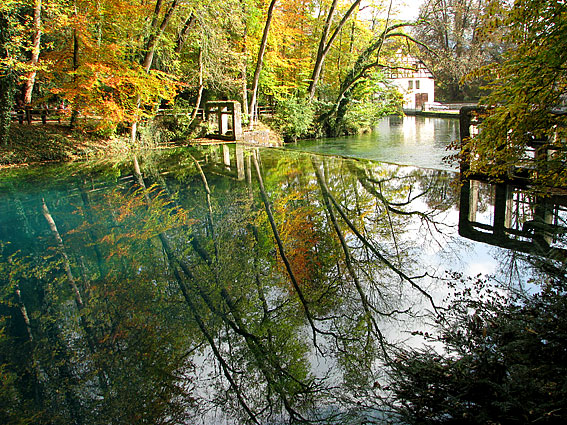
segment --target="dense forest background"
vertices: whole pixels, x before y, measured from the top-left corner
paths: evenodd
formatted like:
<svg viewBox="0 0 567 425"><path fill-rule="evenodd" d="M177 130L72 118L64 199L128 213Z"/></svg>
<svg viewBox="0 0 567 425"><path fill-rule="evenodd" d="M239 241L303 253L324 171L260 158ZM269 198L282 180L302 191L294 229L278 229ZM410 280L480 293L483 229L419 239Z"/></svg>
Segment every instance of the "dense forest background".
<svg viewBox="0 0 567 425"><path fill-rule="evenodd" d="M407 53L423 61L436 77L437 101L475 101L496 91L500 94L487 100L489 105L512 103L522 109L531 98L540 98L543 109L559 102L565 90L565 4L548 0L519 0L513 3L499 0L427 0L421 4L418 18L411 23L398 19L399 4L391 0L275 0L139 1L107 0L7 0L0 5L1 83L2 89L0 138L6 143L11 112L28 108L59 108L75 127L82 116L80 125L109 135L129 132L133 143L138 137L138 124L151 122L160 107L189 110L190 122L173 123L175 128L194 126L197 108L208 100L240 100L245 121L256 116L257 105L267 105L277 110L273 125L288 139L308 136L330 136L369 129L384 114L400 113L400 95L388 81L389 72L405 67L400 59ZM520 90L526 94L523 99L515 97Z"/></svg>
<svg viewBox="0 0 567 425"><path fill-rule="evenodd" d="M420 18L413 23L398 20L396 1L255 0L155 1L9 0L0 5L2 110L4 134L12 111L19 108L62 108L75 127L78 117L88 117L80 124L110 134L128 130L135 141L138 124L154 117L160 106L192 110L207 100L228 99L241 101L245 119L254 115L257 105L270 105L278 110L274 126L292 139L306 135L333 135L368 128L383 114L400 112L400 96L387 80L388 72L401 66L400 53L413 55L425 62L435 75L440 101L478 100L484 79L478 75L466 80L468 74L489 64L501 62L504 54L513 42L504 36L511 31L507 16L513 9L505 2L490 0L428 0L421 5Z"/></svg>

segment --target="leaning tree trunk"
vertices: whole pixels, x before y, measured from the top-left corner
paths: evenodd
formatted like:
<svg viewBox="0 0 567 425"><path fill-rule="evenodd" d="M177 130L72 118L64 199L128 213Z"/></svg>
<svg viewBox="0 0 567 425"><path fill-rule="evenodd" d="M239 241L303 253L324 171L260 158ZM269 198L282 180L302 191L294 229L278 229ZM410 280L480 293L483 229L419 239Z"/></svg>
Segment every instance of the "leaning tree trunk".
<svg viewBox="0 0 567 425"><path fill-rule="evenodd" d="M267 39L269 32L270 27L273 16L273 11L275 7L277 0L272 0L269 6L266 21L262 38L259 50L258 55L254 77L251 90L252 94L251 95L249 111L250 113L250 128L252 129L254 124L255 106L257 99L257 93L259 78L263 63L263 57L266 49L267 43Z"/></svg>
<svg viewBox="0 0 567 425"><path fill-rule="evenodd" d="M359 56L353 66L341 81L339 94L333 107L326 113L321 115L319 121L329 137L333 137L341 131L344 117L351 99L352 90L357 86L370 69L383 66L379 63L380 53L385 41L390 38L405 38L415 43L420 44L406 33L396 31L400 28L412 25L407 23L398 23L387 27L381 34L376 36L369 45Z"/></svg>
<svg viewBox="0 0 567 425"><path fill-rule="evenodd" d="M324 51L325 53L326 42L330 29L330 28L338 0L333 0L328 13L320 40L317 53L316 60L314 66L310 83L308 90L310 100L314 97L316 85L322 70Z"/></svg>
<svg viewBox="0 0 567 425"><path fill-rule="evenodd" d="M153 18L150 30L150 35L145 46L145 54L142 66L145 72L148 74L152 65L158 40L165 30L178 4L178 0L173 0L169 8L166 12L161 23L158 28L158 20L161 9L162 0L157 0ZM139 94L136 101L136 110L131 128L131 138L132 144L134 144L137 136L138 114L141 105L141 97Z"/></svg>
<svg viewBox="0 0 567 425"><path fill-rule="evenodd" d="M361 0L356 0L347 11L333 32L328 41L326 40L329 32L332 20L337 3L337 0L334 0L331 6L324 28L320 41L317 54L308 91L310 101L314 97L316 88L323 68L324 61L334 42L345 24L359 4L360 4Z"/></svg>
<svg viewBox="0 0 567 425"><path fill-rule="evenodd" d="M196 19L195 15L192 12L189 17L186 21L181 32L180 33L177 40L175 51L178 54L180 54L187 39L188 34L195 25Z"/></svg>

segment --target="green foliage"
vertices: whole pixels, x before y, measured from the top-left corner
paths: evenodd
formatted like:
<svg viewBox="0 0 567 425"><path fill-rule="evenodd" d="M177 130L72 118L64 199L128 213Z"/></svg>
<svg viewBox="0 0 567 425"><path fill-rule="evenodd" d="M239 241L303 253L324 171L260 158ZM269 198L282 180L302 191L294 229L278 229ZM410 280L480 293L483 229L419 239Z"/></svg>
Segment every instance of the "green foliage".
<svg viewBox="0 0 567 425"><path fill-rule="evenodd" d="M12 117L11 114L13 109L15 88L14 83L14 78L11 70L4 72L0 71L0 145L9 143L9 136Z"/></svg>
<svg viewBox="0 0 567 425"><path fill-rule="evenodd" d="M9 62L9 49L10 37L13 32L9 14L0 10L0 96L0 145L9 143L9 132L11 121L11 113L13 109L15 88L14 76L11 65Z"/></svg>
<svg viewBox="0 0 567 425"><path fill-rule="evenodd" d="M274 119L274 123L276 127L283 135L286 141L295 141L299 138L308 134L313 123L315 114L315 109L312 103L308 101L305 97L293 96L289 96L278 101L276 108Z"/></svg>
<svg viewBox="0 0 567 425"><path fill-rule="evenodd" d="M531 175L542 185L566 185L567 181L564 164L567 157L564 150L567 133L567 116L550 113L552 109L564 102L567 93L567 17L564 4L551 0L522 0L516 2L507 16L505 23L510 29L508 40L517 46L506 53L504 63L484 69L484 75L491 80L488 87L492 92L481 101L488 108L480 133L464 147L478 158L474 166L494 177L506 176L510 166L517 164L522 160L529 145L536 140L544 146L555 145L559 150L539 163L535 163L539 173Z"/></svg>
<svg viewBox="0 0 567 425"><path fill-rule="evenodd" d="M198 117L192 120L192 114L194 107L191 103L182 99L178 99L171 109L164 110L163 113L146 122L140 131L140 135L143 146L155 146L163 143L185 141L200 137L204 137L210 132L209 123L201 121Z"/></svg>
<svg viewBox="0 0 567 425"><path fill-rule="evenodd" d="M399 349L395 360L390 365L393 372L391 389L396 398L395 409L405 423L413 424L564 423L567 418L565 403L567 396L567 356L564 348L567 335L567 306L565 279L547 283L538 294L522 296L508 296L484 280L463 279L456 273L453 277L460 288L446 312L436 319L438 334L422 334L431 341L424 349Z"/></svg>
<svg viewBox="0 0 567 425"><path fill-rule="evenodd" d="M371 131L383 116L394 114L401 115L402 111L403 97L395 88L390 86L386 81L384 75L380 72L375 72L365 81L357 86L353 93L354 98L348 106L343 122L344 131L351 134L366 132Z"/></svg>

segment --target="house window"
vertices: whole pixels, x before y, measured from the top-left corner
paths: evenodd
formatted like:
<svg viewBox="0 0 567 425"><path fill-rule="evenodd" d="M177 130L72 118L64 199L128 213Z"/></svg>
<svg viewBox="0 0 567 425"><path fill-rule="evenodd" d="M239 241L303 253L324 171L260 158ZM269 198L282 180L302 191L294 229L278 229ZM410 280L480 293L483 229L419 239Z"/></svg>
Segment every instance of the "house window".
<svg viewBox="0 0 567 425"><path fill-rule="evenodd" d="M413 89L413 81L411 80L409 81L408 82L408 89L411 90Z"/></svg>
<svg viewBox="0 0 567 425"><path fill-rule="evenodd" d="M417 80L416 79L415 84L416 89L420 89L420 82L421 81Z"/></svg>

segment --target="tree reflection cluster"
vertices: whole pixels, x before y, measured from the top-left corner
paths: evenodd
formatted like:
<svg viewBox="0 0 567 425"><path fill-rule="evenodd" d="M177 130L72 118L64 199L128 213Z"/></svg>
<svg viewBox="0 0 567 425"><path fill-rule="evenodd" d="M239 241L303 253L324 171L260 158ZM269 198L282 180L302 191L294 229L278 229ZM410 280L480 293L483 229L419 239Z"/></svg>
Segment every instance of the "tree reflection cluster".
<svg viewBox="0 0 567 425"><path fill-rule="evenodd" d="M390 402L388 366L400 355L394 324L415 319L420 310L445 311L429 290L433 273L420 263L420 253L432 242L441 248L451 237L443 215L455 206L459 194L451 174L299 154L237 148L233 161L219 160L215 148L183 149L131 159L130 163L98 170L78 170L73 179L54 175L40 185L28 186L27 179L8 176L0 181L0 233L3 241L0 268L1 299L0 372L2 378L0 420L4 423L152 423L379 423L398 417L399 406Z"/></svg>

